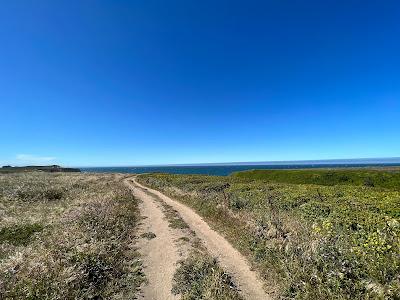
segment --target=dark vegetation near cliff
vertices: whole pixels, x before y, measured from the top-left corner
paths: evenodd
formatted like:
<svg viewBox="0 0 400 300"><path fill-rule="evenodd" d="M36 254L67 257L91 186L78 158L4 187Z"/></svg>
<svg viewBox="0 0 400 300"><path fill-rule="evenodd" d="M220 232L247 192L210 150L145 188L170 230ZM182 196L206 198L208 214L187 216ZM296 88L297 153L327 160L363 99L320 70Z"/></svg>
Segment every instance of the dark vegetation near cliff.
<svg viewBox="0 0 400 300"><path fill-rule="evenodd" d="M31 172L48 172L52 173L59 172L80 172L80 169L76 168L66 168L56 165L52 165L48 166L28 166L20 167L4 166L0 168L0 175L1 173L5 174L10 173Z"/></svg>

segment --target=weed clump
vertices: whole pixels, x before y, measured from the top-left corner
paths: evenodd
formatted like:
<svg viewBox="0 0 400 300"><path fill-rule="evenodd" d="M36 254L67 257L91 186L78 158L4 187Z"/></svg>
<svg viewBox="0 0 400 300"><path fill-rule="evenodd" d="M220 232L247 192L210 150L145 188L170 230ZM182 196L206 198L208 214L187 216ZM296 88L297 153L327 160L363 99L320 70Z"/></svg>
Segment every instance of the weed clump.
<svg viewBox="0 0 400 300"><path fill-rule="evenodd" d="M148 239L150 239L148 240L156 238L156 234L155 234L152 232L147 232L140 235L142 236L140 237Z"/></svg>
<svg viewBox="0 0 400 300"><path fill-rule="evenodd" d="M230 275L224 272L219 265L217 261L206 254L195 251L186 259L182 261L174 276L173 293L181 295L183 300L195 300L199 299L220 300L237 300L242 299L238 293L237 288Z"/></svg>

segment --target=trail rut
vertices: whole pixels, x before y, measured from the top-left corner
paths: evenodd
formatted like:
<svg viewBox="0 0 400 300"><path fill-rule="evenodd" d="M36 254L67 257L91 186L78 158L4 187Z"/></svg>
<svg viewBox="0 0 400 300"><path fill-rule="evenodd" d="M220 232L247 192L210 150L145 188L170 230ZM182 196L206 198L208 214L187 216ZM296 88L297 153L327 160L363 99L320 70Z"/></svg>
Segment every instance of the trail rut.
<svg viewBox="0 0 400 300"><path fill-rule="evenodd" d="M139 206L141 214L144 218L141 225L140 234L154 233L155 237L149 239L143 236L138 243L138 247L142 257L145 270L146 278L148 282L142 289L138 299L153 300L162 300L179 299L179 296L171 294L173 275L175 271L177 263L180 258L178 248L174 241L179 237L171 230L162 210L156 202L147 194L127 180L124 181L130 188L136 197L142 200Z"/></svg>
<svg viewBox="0 0 400 300"><path fill-rule="evenodd" d="M143 201L143 213L149 217L144 221L157 236L166 234L155 241L153 247L144 250L143 252L148 252L148 264L155 264L159 263L160 265L149 266L148 272L149 285L156 285L161 287L166 291L172 284L172 278L179 256L176 247L170 242L175 238L169 229L167 220L160 221L163 217L162 211L154 202L148 194L148 192L159 198L178 212L181 217L195 233L202 242L210 254L217 258L222 268L232 275L243 297L249 300L266 300L270 299L269 295L265 293L262 282L254 271L252 271L248 262L229 242L215 231L196 213L190 208L179 202L174 200L158 191L144 186L138 183L134 177L126 181L137 197ZM154 271L162 272L165 269L166 274L162 277L154 273ZM175 298L144 298L147 299L177 299ZM152 280L158 281L152 284ZM146 194L142 189L147 190Z"/></svg>

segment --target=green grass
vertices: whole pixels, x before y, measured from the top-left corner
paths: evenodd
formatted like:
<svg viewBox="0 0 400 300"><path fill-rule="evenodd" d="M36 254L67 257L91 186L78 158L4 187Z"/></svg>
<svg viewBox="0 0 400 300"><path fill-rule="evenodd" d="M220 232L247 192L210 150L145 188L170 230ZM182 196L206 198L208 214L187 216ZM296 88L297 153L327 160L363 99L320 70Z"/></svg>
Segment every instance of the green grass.
<svg viewBox="0 0 400 300"><path fill-rule="evenodd" d="M325 180L324 185L312 184L295 184L245 178L235 176L227 177L192 175L146 174L138 177L141 183L157 189L192 207L210 223L215 229L223 233L237 249L247 256L263 277L272 296L277 299L398 299L400 295L400 284L399 280L400 268L400 192L394 189L337 183L330 183ZM281 170L278 174L278 179L284 177Z"/></svg>
<svg viewBox="0 0 400 300"><path fill-rule="evenodd" d="M332 169L288 170L255 170L239 172L232 174L232 176L243 179L258 180L264 180L269 182L282 183L305 184L313 184L330 186L335 185L349 185L373 187L400 191L400 168L387 169L389 170L356 169Z"/></svg>
<svg viewBox="0 0 400 300"><path fill-rule="evenodd" d="M43 230L43 225L35 223L37 224L22 224L6 227L0 229L0 244L5 243L10 243L15 246L24 245L28 244L30 240L31 241L34 234Z"/></svg>

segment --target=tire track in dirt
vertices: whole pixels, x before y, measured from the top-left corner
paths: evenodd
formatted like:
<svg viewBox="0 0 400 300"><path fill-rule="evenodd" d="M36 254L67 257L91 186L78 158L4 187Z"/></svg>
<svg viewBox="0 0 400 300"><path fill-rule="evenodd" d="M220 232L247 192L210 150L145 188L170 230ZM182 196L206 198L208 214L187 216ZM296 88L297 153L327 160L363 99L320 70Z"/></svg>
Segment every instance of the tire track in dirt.
<svg viewBox="0 0 400 300"><path fill-rule="evenodd" d="M140 234L154 233L155 237L151 237L142 236L139 240L137 245L142 257L146 278L148 282L140 291L139 299L154 300L166 300L179 299L180 297L172 294L172 280L179 260L181 259L179 248L175 241L180 237L175 230L171 230L160 205L141 189L134 186L127 178L125 182L137 198L141 200L139 207L141 215L143 218L140 228Z"/></svg>
<svg viewBox="0 0 400 300"><path fill-rule="evenodd" d="M251 270L249 263L229 242L215 231L196 213L190 208L181 203L170 198L158 191L144 186L138 183L135 178L131 178L128 182L133 190L138 192L138 197L147 202L150 197L148 193L152 194L177 211L183 220L203 243L205 247L211 255L217 258L222 268L232 275L239 288L240 292L245 299L252 300L266 300L271 299L269 295L265 293L262 282L255 272ZM165 245L158 249L150 249L153 251L165 251ZM174 270L167 269L168 273L171 272L173 277ZM168 259L176 261L176 257L169 257ZM167 267L172 268L169 264ZM165 265L167 262L163 262Z"/></svg>

